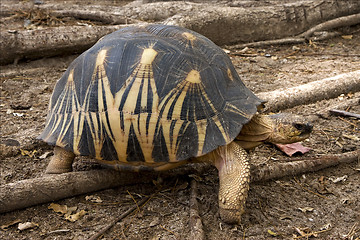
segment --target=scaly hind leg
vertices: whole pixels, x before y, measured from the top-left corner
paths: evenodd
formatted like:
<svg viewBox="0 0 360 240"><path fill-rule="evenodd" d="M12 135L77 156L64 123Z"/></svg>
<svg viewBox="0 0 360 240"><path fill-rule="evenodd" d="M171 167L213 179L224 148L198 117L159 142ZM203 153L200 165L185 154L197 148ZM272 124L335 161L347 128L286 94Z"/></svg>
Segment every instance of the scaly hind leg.
<svg viewBox="0 0 360 240"><path fill-rule="evenodd" d="M219 188L219 205L220 217L224 222L232 224L240 224L242 215L244 211L246 199L248 194L250 178L250 166L247 153L244 149L234 142L233 142L215 150L213 163L218 169L220 185Z"/></svg>
<svg viewBox="0 0 360 240"><path fill-rule="evenodd" d="M72 164L75 157L75 154L71 152L67 151L60 147L55 146L54 151L54 155L51 159L46 169L45 174L58 174L62 173L71 172L72 170Z"/></svg>

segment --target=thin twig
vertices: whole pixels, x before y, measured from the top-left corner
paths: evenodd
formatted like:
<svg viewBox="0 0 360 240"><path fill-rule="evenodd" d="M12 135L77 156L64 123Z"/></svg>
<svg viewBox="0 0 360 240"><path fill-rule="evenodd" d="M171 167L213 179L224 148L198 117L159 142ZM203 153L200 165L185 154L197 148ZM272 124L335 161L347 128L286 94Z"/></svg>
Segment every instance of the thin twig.
<svg viewBox="0 0 360 240"><path fill-rule="evenodd" d="M145 197L140 201L138 202L135 201L136 204L130 208L122 214L117 218L116 218L103 228L97 233L90 238L88 239L91 240L95 240L97 239L108 230L112 227L118 222L122 220L122 219L126 217L130 214L135 210L139 208L139 206L143 205L145 203L150 199L151 199L153 195Z"/></svg>
<svg viewBox="0 0 360 240"><path fill-rule="evenodd" d="M172 231L166 228L160 224L161 227L168 232L175 236L176 239L178 239L178 236Z"/></svg>
<svg viewBox="0 0 360 240"><path fill-rule="evenodd" d="M347 234L342 238L345 240L345 239L348 240L353 239L353 238L357 231L358 233L360 230L360 229L357 228L358 223L356 222L351 228Z"/></svg>
<svg viewBox="0 0 360 240"><path fill-rule="evenodd" d="M355 118L360 119L360 114L358 114L346 111L334 109L332 109L328 111L330 112L330 113L336 116L352 117Z"/></svg>

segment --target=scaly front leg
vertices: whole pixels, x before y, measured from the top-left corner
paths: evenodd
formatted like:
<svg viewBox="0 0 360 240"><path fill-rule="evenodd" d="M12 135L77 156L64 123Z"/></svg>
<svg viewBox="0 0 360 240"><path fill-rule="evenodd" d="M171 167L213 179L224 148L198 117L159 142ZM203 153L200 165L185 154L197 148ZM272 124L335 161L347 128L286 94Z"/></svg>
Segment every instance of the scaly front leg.
<svg viewBox="0 0 360 240"><path fill-rule="evenodd" d="M231 224L240 224L242 215L244 211L246 199L248 194L250 178L250 166L248 156L244 149L234 142L214 150L214 164L217 168L219 173L219 179L220 183L219 190L219 206L220 216L224 222Z"/></svg>

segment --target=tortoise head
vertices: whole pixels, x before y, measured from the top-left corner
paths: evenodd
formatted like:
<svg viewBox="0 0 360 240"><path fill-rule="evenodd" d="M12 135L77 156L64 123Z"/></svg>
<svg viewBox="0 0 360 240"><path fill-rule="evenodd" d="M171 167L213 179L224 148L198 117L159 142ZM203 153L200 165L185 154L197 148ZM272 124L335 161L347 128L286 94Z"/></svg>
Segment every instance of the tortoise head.
<svg viewBox="0 0 360 240"><path fill-rule="evenodd" d="M236 138L237 143L241 145L243 148L248 149L254 148L264 142L269 142L275 144L287 144L301 141L309 137L313 127L311 123L309 122L302 116L286 113L282 113L278 114L269 115L259 114L255 114L249 123L244 125L240 133Z"/></svg>
<svg viewBox="0 0 360 240"><path fill-rule="evenodd" d="M276 144L287 144L302 141L308 138L313 128L312 124L308 121L304 118L306 117L293 114L285 113L281 113L279 114L267 115L267 120L272 126L272 131L269 137L266 141Z"/></svg>

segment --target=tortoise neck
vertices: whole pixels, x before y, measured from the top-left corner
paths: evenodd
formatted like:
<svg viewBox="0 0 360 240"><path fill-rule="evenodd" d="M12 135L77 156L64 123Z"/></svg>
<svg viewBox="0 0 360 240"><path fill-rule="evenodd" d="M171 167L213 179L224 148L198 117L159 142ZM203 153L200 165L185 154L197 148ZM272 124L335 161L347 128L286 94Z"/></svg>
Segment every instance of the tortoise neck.
<svg viewBox="0 0 360 240"><path fill-rule="evenodd" d="M259 114L255 114L249 123L245 124L242 129L239 135L237 136L235 141L239 144L245 149L251 149L261 144L267 140L268 140L273 130L274 126L273 127L273 122L267 115Z"/></svg>

